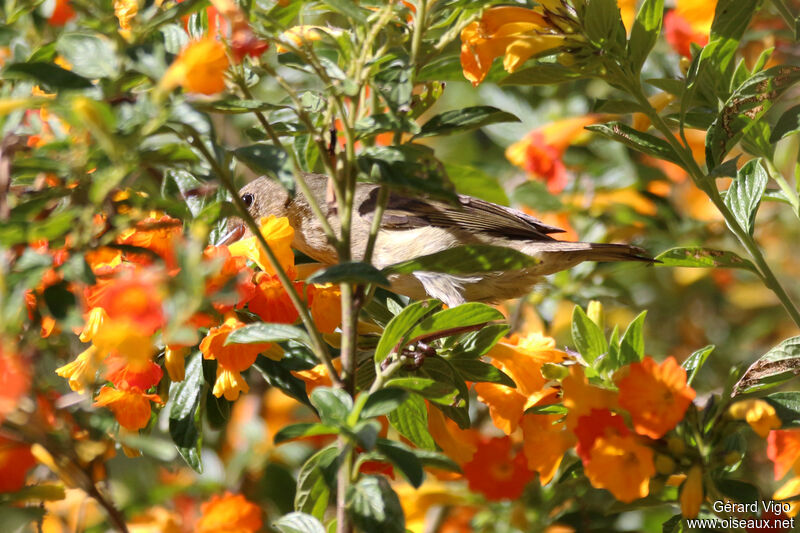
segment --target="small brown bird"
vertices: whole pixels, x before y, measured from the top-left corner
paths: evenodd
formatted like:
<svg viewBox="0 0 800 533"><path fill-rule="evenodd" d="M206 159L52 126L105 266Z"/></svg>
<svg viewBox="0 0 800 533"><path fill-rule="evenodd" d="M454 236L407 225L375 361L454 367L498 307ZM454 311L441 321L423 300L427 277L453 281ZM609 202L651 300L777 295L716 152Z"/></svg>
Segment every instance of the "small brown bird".
<svg viewBox="0 0 800 533"><path fill-rule="evenodd" d="M629 245L558 241L549 235L564 231L517 210L465 195L458 195L458 206L423 197L415 197L391 192L375 245L372 262L378 268L467 244L484 244L509 247L539 259L539 263L525 269L457 275L431 272L389 275L393 291L417 299L434 296L452 307L468 301L492 303L525 295L545 275L565 270L583 261L632 261L653 262L642 249ZM335 264L338 260L336 250L328 242L305 197L299 193L292 197L281 184L262 176L242 188L239 194L255 219L270 215L287 218L295 231L293 248L324 264ZM377 184L357 184L355 196L351 239L353 260L363 259L379 191ZM316 174L304 174L310 189L335 232L341 232L338 218L326 200L327 176ZM229 241L251 235L240 218L233 218L228 221Z"/></svg>

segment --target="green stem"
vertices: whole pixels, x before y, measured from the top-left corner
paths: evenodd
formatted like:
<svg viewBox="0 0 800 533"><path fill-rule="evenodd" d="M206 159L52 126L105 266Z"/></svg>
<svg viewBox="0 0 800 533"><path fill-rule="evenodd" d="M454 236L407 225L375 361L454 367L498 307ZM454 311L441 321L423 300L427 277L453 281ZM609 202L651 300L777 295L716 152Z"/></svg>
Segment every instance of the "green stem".
<svg viewBox="0 0 800 533"><path fill-rule="evenodd" d="M417 10L414 22L414 26L412 38L410 61L411 65L416 68L417 63L422 41L422 36L424 32L425 21L427 14L427 0L418 0L417 5Z"/></svg>
<svg viewBox="0 0 800 533"><path fill-rule="evenodd" d="M749 233L740 227L735 217L722 199L716 186L700 168L694 159L688 147L680 143L658 113L649 103L641 90L641 86L637 82L631 92L639 101L652 123L661 133L683 162L683 167L689 174L696 185L707 194L724 218L729 228L736 236L748 252L755 263L765 285L775 293L796 325L800 326L800 313L789 295L779 282L769 266L757 244Z"/></svg>
<svg viewBox="0 0 800 533"><path fill-rule="evenodd" d="M389 187L385 185L379 187L378 197L375 209L373 214L373 218L367 243L364 253L363 261L366 262L371 263L373 253L384 212L388 202L389 194Z"/></svg>
<svg viewBox="0 0 800 533"><path fill-rule="evenodd" d="M800 217L800 199L796 190L789 185L782 173L778 170L773 162L768 159L764 159L767 170L770 176L779 186L793 207L795 216Z"/></svg>
<svg viewBox="0 0 800 533"><path fill-rule="evenodd" d="M266 254L270 264L297 311L311 338L315 355L319 358L326 367L330 376L332 383L337 384L341 383L338 373L332 363L327 346L313 321L307 308L261 232L256 222L250 214L246 205L240 197L229 172L223 168L209 152L200 139L193 136L188 141L198 149L220 179L223 185L230 193L242 219L256 238Z"/></svg>

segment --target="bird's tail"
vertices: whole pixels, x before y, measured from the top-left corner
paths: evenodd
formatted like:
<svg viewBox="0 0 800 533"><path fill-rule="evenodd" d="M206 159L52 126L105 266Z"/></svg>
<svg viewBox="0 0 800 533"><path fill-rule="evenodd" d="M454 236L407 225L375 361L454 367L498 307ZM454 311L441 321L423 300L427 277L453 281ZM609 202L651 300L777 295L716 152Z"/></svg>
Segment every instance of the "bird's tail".
<svg viewBox="0 0 800 533"><path fill-rule="evenodd" d="M636 246L624 244L590 243L576 242L578 243L568 243L576 245L576 252L583 256L583 260L603 262L610 261L637 261L651 263L655 262L653 258L649 256L645 250Z"/></svg>
<svg viewBox="0 0 800 533"><path fill-rule="evenodd" d="M611 262L622 261L633 261L651 263L656 261L644 250L635 246L624 244L618 244L554 241L537 242L528 243L518 249L522 252L542 259L543 263L536 268L539 274L548 274L569 268L583 261Z"/></svg>

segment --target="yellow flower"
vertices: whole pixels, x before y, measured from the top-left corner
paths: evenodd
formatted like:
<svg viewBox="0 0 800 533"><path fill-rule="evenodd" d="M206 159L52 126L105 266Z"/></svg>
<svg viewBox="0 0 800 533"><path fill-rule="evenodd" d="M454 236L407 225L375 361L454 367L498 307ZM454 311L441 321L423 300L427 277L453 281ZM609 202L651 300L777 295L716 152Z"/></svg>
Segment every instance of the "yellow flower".
<svg viewBox="0 0 800 533"><path fill-rule="evenodd" d="M523 450L528 462L528 468L539 473L540 484L545 485L551 481L560 466L563 456L575 443L574 435L567 430L564 423L556 423L561 416L557 414L549 415L528 414L522 417L521 425L523 434Z"/></svg>
<svg viewBox="0 0 800 533"><path fill-rule="evenodd" d="M326 284L317 284L309 286L308 289L310 304L310 308L313 320L320 332L325 333L332 333L340 326L342 321L341 304L341 291L339 286L328 283Z"/></svg>
<svg viewBox="0 0 800 533"><path fill-rule="evenodd" d="M152 340L149 336L143 334L135 324L124 320L117 321L105 321L94 335L92 342L99 352L105 355L114 352L125 358L129 365L136 370L140 370L149 364L155 351Z"/></svg>
<svg viewBox="0 0 800 533"><path fill-rule="evenodd" d="M687 477L682 486L679 498L681 509L681 513L684 518L696 518L704 499L703 482L703 474L702 467L698 465L693 465L690 469Z"/></svg>
<svg viewBox="0 0 800 533"><path fill-rule="evenodd" d="M637 0L617 0L617 4L620 11L622 21L629 34L630 33L635 17Z"/></svg>
<svg viewBox="0 0 800 533"><path fill-rule="evenodd" d="M800 493L800 477L793 477L778 489L776 491L773 495L773 500L786 500L792 498L796 498ZM795 517L800 509L800 502L796 500L789 502L790 506L789 510L786 514L791 517Z"/></svg>
<svg viewBox="0 0 800 533"><path fill-rule="evenodd" d="M564 45L565 39L564 35L553 32L540 11L512 6L501 6L487 9L480 20L472 22L461 31L461 62L464 76L476 86L484 80L493 62L497 57L504 56L503 64L506 71L513 72L523 63L535 54Z"/></svg>
<svg viewBox="0 0 800 533"><path fill-rule="evenodd" d="M85 343L91 341L105 322L109 319L108 315L104 308L100 307L93 307L90 311L86 320L86 323L79 337L80 341Z"/></svg>
<svg viewBox="0 0 800 533"><path fill-rule="evenodd" d="M217 370L216 380L212 391L213 395L219 398L223 396L230 401L234 401L238 399L240 394L249 392L249 386L239 372L226 369L221 365L218 365Z"/></svg>
<svg viewBox="0 0 800 533"><path fill-rule="evenodd" d="M766 438L771 430L781 428L781 421L777 416L774 407L764 400L758 399L750 399L737 402L730 407L728 412L734 419L745 420L760 437Z"/></svg>
<svg viewBox="0 0 800 533"><path fill-rule="evenodd" d="M289 224L288 218L284 217L278 218L273 215L260 219L260 230L283 270L288 270L294 266L294 255L290 247L294 236L294 230ZM265 272L271 275L276 275L275 271L270 264L266 253L262 248L256 237L249 237L235 242L228 247L232 256L243 256L253 261Z"/></svg>
<svg viewBox="0 0 800 533"><path fill-rule="evenodd" d="M223 91L225 87L224 76L229 64L223 44L210 36L202 39L193 41L184 48L166 72L159 85L160 90L165 91L181 86L188 92L210 95Z"/></svg>
<svg viewBox="0 0 800 533"><path fill-rule="evenodd" d="M138 0L114 0L114 12L119 22L123 35L129 34L131 29L131 20L135 18L138 12Z"/></svg>
<svg viewBox="0 0 800 533"><path fill-rule="evenodd" d="M326 30L323 27L310 25L302 25L292 27L280 34L279 40L285 41L292 44L295 48L300 48L303 46L303 42L311 42L320 40L323 37L319 30ZM284 53L288 51L284 46L278 44L276 48L277 53Z"/></svg>
<svg viewBox="0 0 800 533"><path fill-rule="evenodd" d="M83 393L87 385L93 383L100 364L103 358L98 356L99 352L95 346L91 346L83 352L77 356L75 360L63 366L56 369L55 373L61 377L67 379L70 389L79 393Z"/></svg>

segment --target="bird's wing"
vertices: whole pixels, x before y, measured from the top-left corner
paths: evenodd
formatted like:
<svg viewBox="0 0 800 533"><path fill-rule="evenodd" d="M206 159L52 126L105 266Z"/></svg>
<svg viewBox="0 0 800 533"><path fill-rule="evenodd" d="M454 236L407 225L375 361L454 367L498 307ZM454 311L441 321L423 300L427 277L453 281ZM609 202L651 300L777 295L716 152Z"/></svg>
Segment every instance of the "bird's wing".
<svg viewBox="0 0 800 533"><path fill-rule="evenodd" d="M554 240L547 234L564 232L563 229L548 225L535 218L517 210L465 195L458 195L458 205L452 205L434 200L391 193L382 220L383 228L400 230L432 226L446 228L456 227L462 230L513 239L538 240ZM360 215L371 219L376 205L378 189L371 189L358 207Z"/></svg>

